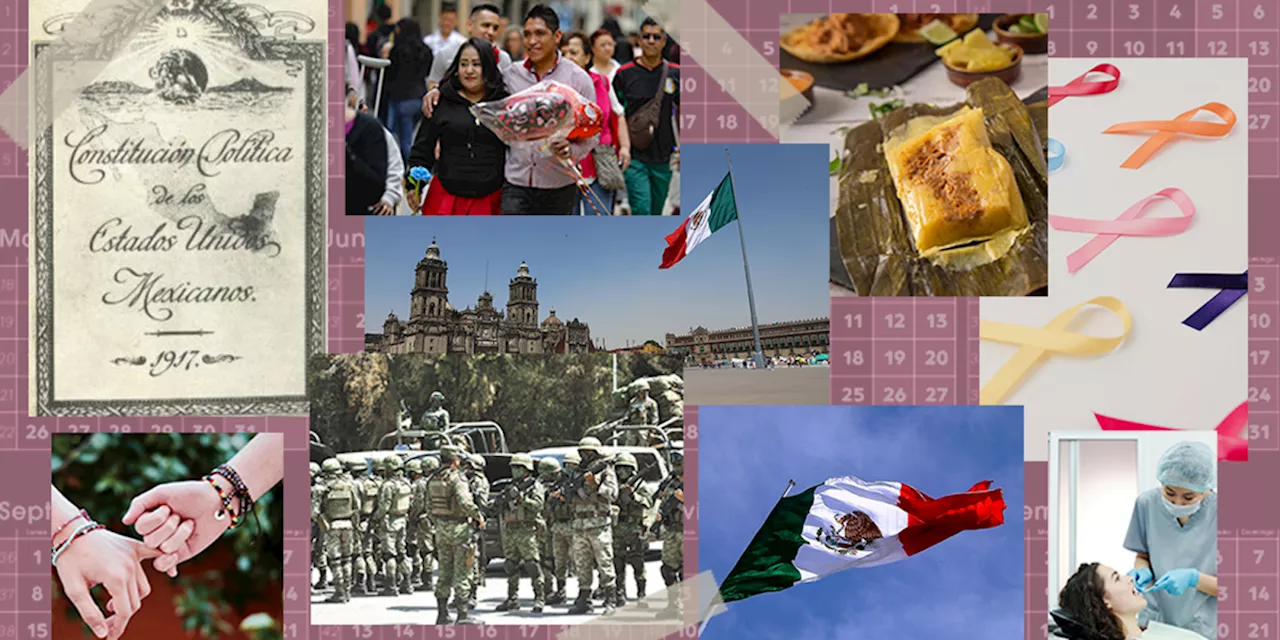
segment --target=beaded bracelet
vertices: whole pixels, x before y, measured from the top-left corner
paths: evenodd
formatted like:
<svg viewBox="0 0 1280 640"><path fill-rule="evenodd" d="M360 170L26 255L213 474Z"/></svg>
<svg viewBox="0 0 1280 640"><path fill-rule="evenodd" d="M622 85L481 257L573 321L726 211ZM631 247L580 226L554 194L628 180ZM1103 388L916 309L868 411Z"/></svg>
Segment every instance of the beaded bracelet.
<svg viewBox="0 0 1280 640"><path fill-rule="evenodd" d="M245 514L251 512L255 503L247 487L237 472L233 468L226 464L221 464L212 472L221 475L229 481L233 486L236 498L238 498L240 506L240 512L236 518L233 518L232 528L243 522Z"/></svg>
<svg viewBox="0 0 1280 640"><path fill-rule="evenodd" d="M210 473L210 475L203 476L203 480L210 484L217 492L222 502L222 508L215 513L215 519L220 521L229 515L231 518L230 529L234 529L238 523L237 515L230 505L234 495L226 493L216 482ZM244 512L242 507L241 513Z"/></svg>
<svg viewBox="0 0 1280 640"><path fill-rule="evenodd" d="M78 518L83 517L88 522L92 522L86 510L82 509L55 530L50 538L56 538L61 531Z"/></svg>
<svg viewBox="0 0 1280 640"><path fill-rule="evenodd" d="M90 521L81 525L75 529L69 538L58 547L52 551L51 558L51 564L56 568L57 561L59 557L70 545L73 541L82 536L100 529L105 529L104 525L94 522Z"/></svg>

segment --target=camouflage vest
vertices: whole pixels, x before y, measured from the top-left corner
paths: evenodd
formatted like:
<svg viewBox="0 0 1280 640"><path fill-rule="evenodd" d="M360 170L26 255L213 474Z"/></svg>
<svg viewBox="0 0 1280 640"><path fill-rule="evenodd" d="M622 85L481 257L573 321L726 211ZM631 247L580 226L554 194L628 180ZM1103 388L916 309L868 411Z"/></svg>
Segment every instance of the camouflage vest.
<svg viewBox="0 0 1280 640"><path fill-rule="evenodd" d="M343 480L331 483L324 499L324 514L330 521L343 520L349 520L355 513L355 494L352 486Z"/></svg>
<svg viewBox="0 0 1280 640"><path fill-rule="evenodd" d="M563 494L567 490L567 483L563 483L558 479L552 483L546 499L547 509L552 521L555 522L570 522L573 518L573 509L568 496ZM562 492L563 500L552 497L548 494L558 489Z"/></svg>
<svg viewBox="0 0 1280 640"><path fill-rule="evenodd" d="M428 512L432 517L463 518L465 517L458 503L457 497L454 493L454 485L461 480L457 469L449 469L436 474L428 483L426 489L427 494Z"/></svg>
<svg viewBox="0 0 1280 640"><path fill-rule="evenodd" d="M365 477L359 482L362 498L361 511L362 515L369 516L374 512L378 500L379 490L379 483L374 479L370 477Z"/></svg>
<svg viewBox="0 0 1280 640"><path fill-rule="evenodd" d="M612 504L584 483L588 493L587 497L574 496L573 511L575 518L609 518L612 514ZM598 474L601 483L606 475L615 473L611 466L606 465ZM588 468L596 466L594 462Z"/></svg>
<svg viewBox="0 0 1280 640"><path fill-rule="evenodd" d="M511 499L510 497L505 505L505 511L502 515L504 522L510 524L534 524L538 519L538 514L522 505L526 495L517 491ZM536 480L526 491L541 490Z"/></svg>
<svg viewBox="0 0 1280 640"><path fill-rule="evenodd" d="M616 506L619 508L619 521L626 523L639 523L643 520L645 513L645 507L637 498L642 497L645 490L642 485L633 488L631 499L625 501L620 498Z"/></svg>
<svg viewBox="0 0 1280 640"><path fill-rule="evenodd" d="M392 504L388 506L388 515L391 517L402 517L408 514L411 504L411 496L412 492L411 485L403 478L396 478L390 481L394 485L394 490Z"/></svg>

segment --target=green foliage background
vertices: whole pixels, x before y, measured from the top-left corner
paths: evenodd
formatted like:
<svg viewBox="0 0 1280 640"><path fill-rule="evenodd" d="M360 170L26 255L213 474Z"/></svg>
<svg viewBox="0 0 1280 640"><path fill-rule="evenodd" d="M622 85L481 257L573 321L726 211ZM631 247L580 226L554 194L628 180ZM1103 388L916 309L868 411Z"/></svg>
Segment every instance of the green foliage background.
<svg viewBox="0 0 1280 640"><path fill-rule="evenodd" d="M136 538L134 531L120 522L133 498L161 483L197 479L235 455L249 441L249 434L56 434L52 439L52 482L70 501L88 511L92 517L117 533ZM180 594L173 603L190 634L213 639L240 625L246 603L281 597L279 592L268 594L266 590L281 585L283 563L271 554L282 549L283 491L281 484L257 500L256 520L251 516L245 525L224 534L205 554L222 545L232 544L236 566L199 575L179 574ZM264 621L262 616L252 616L257 629L247 631L258 640L280 638L280 620ZM79 621L79 617L67 599L60 598L66 617ZM86 636L92 636L82 624ZM164 606L157 602L147 606Z"/></svg>
<svg viewBox="0 0 1280 640"><path fill-rule="evenodd" d="M543 355L395 355L363 353L314 356L308 373L311 386L311 429L337 452L375 449L379 437L394 430L401 400L408 407L416 425L433 391L442 391L452 422L491 420L502 426L511 451L526 451L569 439L576 440L587 427L622 415L612 396L613 354ZM636 378L682 372L681 357L661 354L622 354L618 356L618 386L625 386Z"/></svg>

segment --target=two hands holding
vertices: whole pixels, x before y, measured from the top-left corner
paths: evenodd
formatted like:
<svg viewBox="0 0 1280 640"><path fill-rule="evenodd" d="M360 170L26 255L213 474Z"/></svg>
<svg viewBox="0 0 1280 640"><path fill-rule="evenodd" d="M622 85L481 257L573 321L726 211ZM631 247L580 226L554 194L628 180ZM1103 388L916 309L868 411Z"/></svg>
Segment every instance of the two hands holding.
<svg viewBox="0 0 1280 640"><path fill-rule="evenodd" d="M1167 572L1157 580L1149 567L1142 567L1130 570L1127 575L1133 578L1140 592L1145 593L1162 590L1167 592L1174 596L1180 596L1189 589L1195 588L1201 578L1198 570L1191 568L1174 569Z"/></svg>

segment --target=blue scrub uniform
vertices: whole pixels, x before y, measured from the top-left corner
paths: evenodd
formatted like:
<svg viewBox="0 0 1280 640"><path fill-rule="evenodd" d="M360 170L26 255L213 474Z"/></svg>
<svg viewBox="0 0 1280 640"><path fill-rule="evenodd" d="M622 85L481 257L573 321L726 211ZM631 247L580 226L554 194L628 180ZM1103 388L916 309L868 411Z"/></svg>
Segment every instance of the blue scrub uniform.
<svg viewBox="0 0 1280 640"><path fill-rule="evenodd" d="M1205 497L1199 510L1182 525L1159 502L1164 500L1161 487L1142 492L1136 499L1124 545L1127 550L1148 555L1155 581L1172 569L1193 568L1206 575L1217 576L1217 495L1215 491ZM1148 604L1141 617L1142 621L1154 621L1190 630L1212 640L1217 638L1217 600L1191 587L1178 597L1162 590L1145 594Z"/></svg>

